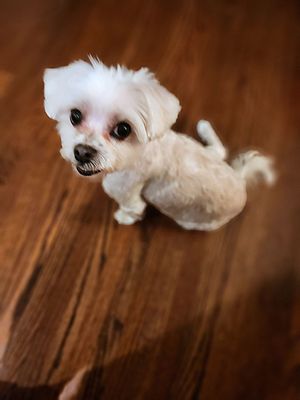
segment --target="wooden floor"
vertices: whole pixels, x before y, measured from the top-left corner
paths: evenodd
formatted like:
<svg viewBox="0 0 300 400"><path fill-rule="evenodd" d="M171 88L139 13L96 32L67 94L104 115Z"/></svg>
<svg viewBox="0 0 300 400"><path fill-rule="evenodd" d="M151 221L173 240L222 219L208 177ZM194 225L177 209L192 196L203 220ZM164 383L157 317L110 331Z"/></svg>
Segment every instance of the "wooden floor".
<svg viewBox="0 0 300 400"><path fill-rule="evenodd" d="M171 0L167 1L67 0L2 0L0 15L0 99L1 106L0 165L0 247L0 400L100 399L195 400L287 400L300 398L300 341L299 162L299 72L296 67L296 56L300 54L297 1L258 0L248 1ZM253 192L244 213L215 233L186 232L151 208L144 221L131 227L119 226L112 219L116 206L103 192L101 186L76 177L59 155L59 140L53 123L43 112L42 72L45 67L60 66L90 53L97 55L107 64L123 63L133 68L147 66L157 73L160 80L180 98L183 108L176 128L195 137L195 124L200 117L211 120L230 150L235 152L246 147L259 148L274 156L279 174L278 184L272 189L260 188Z"/></svg>

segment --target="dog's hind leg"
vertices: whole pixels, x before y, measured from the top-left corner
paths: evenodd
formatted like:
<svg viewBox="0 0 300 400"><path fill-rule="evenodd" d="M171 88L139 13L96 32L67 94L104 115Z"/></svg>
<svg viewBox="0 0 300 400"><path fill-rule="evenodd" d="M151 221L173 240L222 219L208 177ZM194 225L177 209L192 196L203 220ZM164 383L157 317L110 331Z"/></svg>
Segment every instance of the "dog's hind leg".
<svg viewBox="0 0 300 400"><path fill-rule="evenodd" d="M227 155L227 151L216 133L209 122L205 120L200 120L197 124L197 132L202 142L206 145L206 149L216 155L223 160L226 159Z"/></svg>

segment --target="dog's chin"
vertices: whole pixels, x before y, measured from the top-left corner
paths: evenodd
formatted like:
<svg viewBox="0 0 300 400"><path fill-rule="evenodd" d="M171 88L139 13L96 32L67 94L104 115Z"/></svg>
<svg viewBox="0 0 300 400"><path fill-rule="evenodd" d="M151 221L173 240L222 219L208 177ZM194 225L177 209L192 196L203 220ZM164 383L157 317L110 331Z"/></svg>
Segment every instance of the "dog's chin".
<svg viewBox="0 0 300 400"><path fill-rule="evenodd" d="M77 171L80 175L85 176L92 176L100 173L102 171L99 169L91 169L85 168L79 165L77 165L76 168Z"/></svg>

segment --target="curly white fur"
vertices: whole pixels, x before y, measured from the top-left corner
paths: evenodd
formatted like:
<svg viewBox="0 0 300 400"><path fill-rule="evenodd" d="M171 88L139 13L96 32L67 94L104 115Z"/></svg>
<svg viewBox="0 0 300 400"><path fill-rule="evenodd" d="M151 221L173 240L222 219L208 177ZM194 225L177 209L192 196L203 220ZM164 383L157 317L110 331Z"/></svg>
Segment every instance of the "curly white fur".
<svg viewBox="0 0 300 400"><path fill-rule="evenodd" d="M72 164L75 170L78 164L74 156L74 147L79 144L89 145L95 149L97 154L90 165L104 172L103 187L106 193L118 202L119 208L115 215L116 220L123 224L131 224L143 218L147 202L152 204L165 214L172 218L185 229L212 230L219 228L242 210L246 201L246 185L260 174L267 184L273 183L275 178L270 159L252 151L241 155L229 165L225 160L227 154L226 150L208 121L199 121L197 128L202 144L185 135L176 133L170 129L180 112L180 104L176 97L159 84L154 75L144 68L135 72L122 67L107 67L99 61L91 58L89 63L78 61L65 67L46 70L44 75L45 89L45 110L49 117L57 120L62 143L61 155ZM110 134L117 121L126 121L131 125L133 133L125 140L121 142L113 138ZM84 117L79 126L73 126L70 122L70 111L74 108L81 110Z"/></svg>

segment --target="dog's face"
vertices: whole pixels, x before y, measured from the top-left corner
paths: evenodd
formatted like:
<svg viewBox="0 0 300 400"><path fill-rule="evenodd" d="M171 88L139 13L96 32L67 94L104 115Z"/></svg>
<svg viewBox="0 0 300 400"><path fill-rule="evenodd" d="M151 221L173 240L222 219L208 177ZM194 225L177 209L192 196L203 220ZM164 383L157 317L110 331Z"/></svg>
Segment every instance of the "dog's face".
<svg viewBox="0 0 300 400"><path fill-rule="evenodd" d="M135 72L122 67L107 67L97 60L91 59L91 64L80 60L65 67L46 70L44 75L45 91L45 109L48 116L58 121L58 130L61 137L62 148L61 153L64 158L72 163L73 167L82 175L87 176L95 174L103 170L110 172L124 168L132 163L139 152L140 147L163 134L176 121L180 108L178 99L164 88L146 68Z"/></svg>

